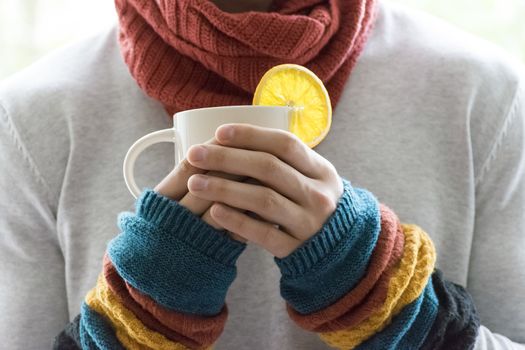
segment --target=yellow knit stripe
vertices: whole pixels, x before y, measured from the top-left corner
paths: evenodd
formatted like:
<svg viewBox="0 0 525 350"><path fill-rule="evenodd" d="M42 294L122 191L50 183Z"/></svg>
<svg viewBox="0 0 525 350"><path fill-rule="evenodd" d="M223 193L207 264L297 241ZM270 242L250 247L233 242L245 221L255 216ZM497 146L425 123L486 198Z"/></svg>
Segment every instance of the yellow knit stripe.
<svg viewBox="0 0 525 350"><path fill-rule="evenodd" d="M321 339L331 346L341 349L353 349L390 324L392 318L400 312L406 306L418 298L423 291L434 268L436 257L435 249L432 242L426 233L416 225L402 225L405 237L403 256L395 268L393 275L389 283L385 303L368 318L353 328L334 332L320 333Z"/></svg>
<svg viewBox="0 0 525 350"><path fill-rule="evenodd" d="M411 291L407 290L402 296L400 300L396 305L392 313L392 316L399 314L405 306L415 301L423 292L428 283L430 277L434 270L436 261L436 251L433 243L431 239L425 231L417 225L403 224L403 229L405 232L409 231L420 235L422 242L418 254L418 261L415 272L410 282Z"/></svg>
<svg viewBox="0 0 525 350"><path fill-rule="evenodd" d="M190 349L179 343L170 340L163 335L148 328L128 309L118 300L116 295L110 290L103 273L99 273L96 287L89 291L85 299L86 303L94 310L108 319L115 330L116 335L119 340L126 349L139 350L161 349L172 350L186 350Z"/></svg>

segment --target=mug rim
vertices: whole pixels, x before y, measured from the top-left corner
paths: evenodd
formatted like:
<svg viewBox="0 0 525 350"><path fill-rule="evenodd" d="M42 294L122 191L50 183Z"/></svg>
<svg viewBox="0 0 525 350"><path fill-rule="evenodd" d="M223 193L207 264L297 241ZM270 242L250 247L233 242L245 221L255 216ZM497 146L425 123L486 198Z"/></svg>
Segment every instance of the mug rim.
<svg viewBox="0 0 525 350"><path fill-rule="evenodd" d="M190 109L178 112L172 115L174 119L177 115L183 114L187 113L185 112L199 111L222 109L237 109L248 108L269 109L286 109L291 110L294 108L290 106L280 106L260 105L233 105L229 106L223 106L205 107Z"/></svg>

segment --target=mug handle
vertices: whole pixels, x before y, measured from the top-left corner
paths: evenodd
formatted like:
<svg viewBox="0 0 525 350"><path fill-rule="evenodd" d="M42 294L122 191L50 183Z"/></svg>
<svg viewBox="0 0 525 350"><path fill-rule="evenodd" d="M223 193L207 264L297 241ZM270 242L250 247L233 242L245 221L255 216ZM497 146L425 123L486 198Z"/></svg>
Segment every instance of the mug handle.
<svg viewBox="0 0 525 350"><path fill-rule="evenodd" d="M140 195L141 191L137 185L134 176L134 168L135 162L138 157L145 149L154 144L162 142L173 142L175 145L175 153L176 157L175 164L176 166L183 158L183 154L181 140L178 132L174 127L153 132L146 135L137 140L129 149L124 159L123 166L123 174L126 185L128 189L135 198L136 199Z"/></svg>

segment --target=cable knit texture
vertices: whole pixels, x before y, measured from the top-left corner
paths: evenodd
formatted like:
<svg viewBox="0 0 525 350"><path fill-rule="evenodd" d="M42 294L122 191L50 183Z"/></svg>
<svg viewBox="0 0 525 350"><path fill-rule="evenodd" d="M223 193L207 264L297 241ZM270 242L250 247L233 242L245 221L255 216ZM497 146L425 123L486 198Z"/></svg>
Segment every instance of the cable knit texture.
<svg viewBox="0 0 525 350"><path fill-rule="evenodd" d="M115 0L120 24L119 40L122 54L131 74L143 90L151 97L162 102L170 113L191 108L227 105L250 104L257 84L264 73L273 66L284 63L295 63L305 66L315 72L326 85L333 105L337 105L343 88L363 48L377 13L376 0L275 0L268 12L229 13L222 11L210 1L203 0L152 1L148 0Z"/></svg>
<svg viewBox="0 0 525 350"><path fill-rule="evenodd" d="M157 302L167 308L181 312L209 316L218 314L223 309L226 292L236 275L235 261L246 246L228 237L224 232L218 231L175 201L161 195L146 187L136 202L136 214L125 212L120 213L118 217L119 228L123 231L108 243L108 254L119 274L134 288L151 297Z"/></svg>
<svg viewBox="0 0 525 350"><path fill-rule="evenodd" d="M352 187L349 181L341 179L345 188L335 211L316 234L286 258L275 260L282 273L281 292L286 301L289 314L304 329L315 331L329 345L339 349L393 350L400 349L471 349L475 343L479 320L471 299L463 288L443 280L441 272L434 270L436 254L432 241L420 227L401 223L392 210L378 202L369 191ZM235 261L244 246L210 227L175 202L148 189L136 200L136 215L123 214L119 216L122 233L110 242L96 286L89 291L81 308L81 313L55 340L55 349L76 349L80 343L83 349L210 349L222 332L227 316L227 306L212 293L218 289L221 298L231 282ZM216 297L219 312L211 314L194 314L164 306L160 301L167 291L181 293L180 298L187 298L178 306L201 305L210 301L199 298ZM193 269L190 276L170 265L184 265L186 269ZM187 286L194 283L202 289L213 287L213 291L197 290ZM122 217L139 220L139 224L129 223ZM158 287L151 289L150 280L156 281ZM163 264L164 259L175 259L169 264ZM153 257L150 261L143 254ZM217 274L221 269L226 275Z"/></svg>
<svg viewBox="0 0 525 350"><path fill-rule="evenodd" d="M353 288L365 274L370 257L378 239L380 228L380 218L379 203L371 193L362 189L354 189L348 181L343 179L344 190L336 209L321 230L290 255L282 259L274 259L282 272L280 286L282 296L298 313L307 314L318 311L325 308L339 299Z"/></svg>

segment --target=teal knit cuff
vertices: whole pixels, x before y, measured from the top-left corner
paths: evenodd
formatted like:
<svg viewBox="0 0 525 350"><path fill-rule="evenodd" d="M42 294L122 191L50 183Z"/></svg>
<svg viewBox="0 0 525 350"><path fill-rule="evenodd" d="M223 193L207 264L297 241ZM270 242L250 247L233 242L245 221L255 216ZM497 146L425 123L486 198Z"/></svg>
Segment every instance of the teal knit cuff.
<svg viewBox="0 0 525 350"><path fill-rule="evenodd" d="M323 309L337 301L354 287L364 275L380 232L380 213L379 202L371 193L363 189L353 188L348 180L342 179L344 187L343 193L334 212L318 233L317 233L287 257L275 260L282 273L280 287L283 298L297 311L302 314L308 314Z"/></svg>
<svg viewBox="0 0 525 350"><path fill-rule="evenodd" d="M81 309L79 321L79 336L82 349L105 349L124 350L126 349L120 342L115 333L115 331L107 319L88 306L84 300L81 305Z"/></svg>
<svg viewBox="0 0 525 350"><path fill-rule="evenodd" d="M108 254L119 275L136 289L148 295L161 305L178 312L202 315L215 315L221 311L227 291L236 276L235 262L245 248L245 244L232 239L226 233L215 229L177 202L159 194L147 187L136 201L136 213L122 212L118 215L118 225L122 232L108 243Z"/></svg>

